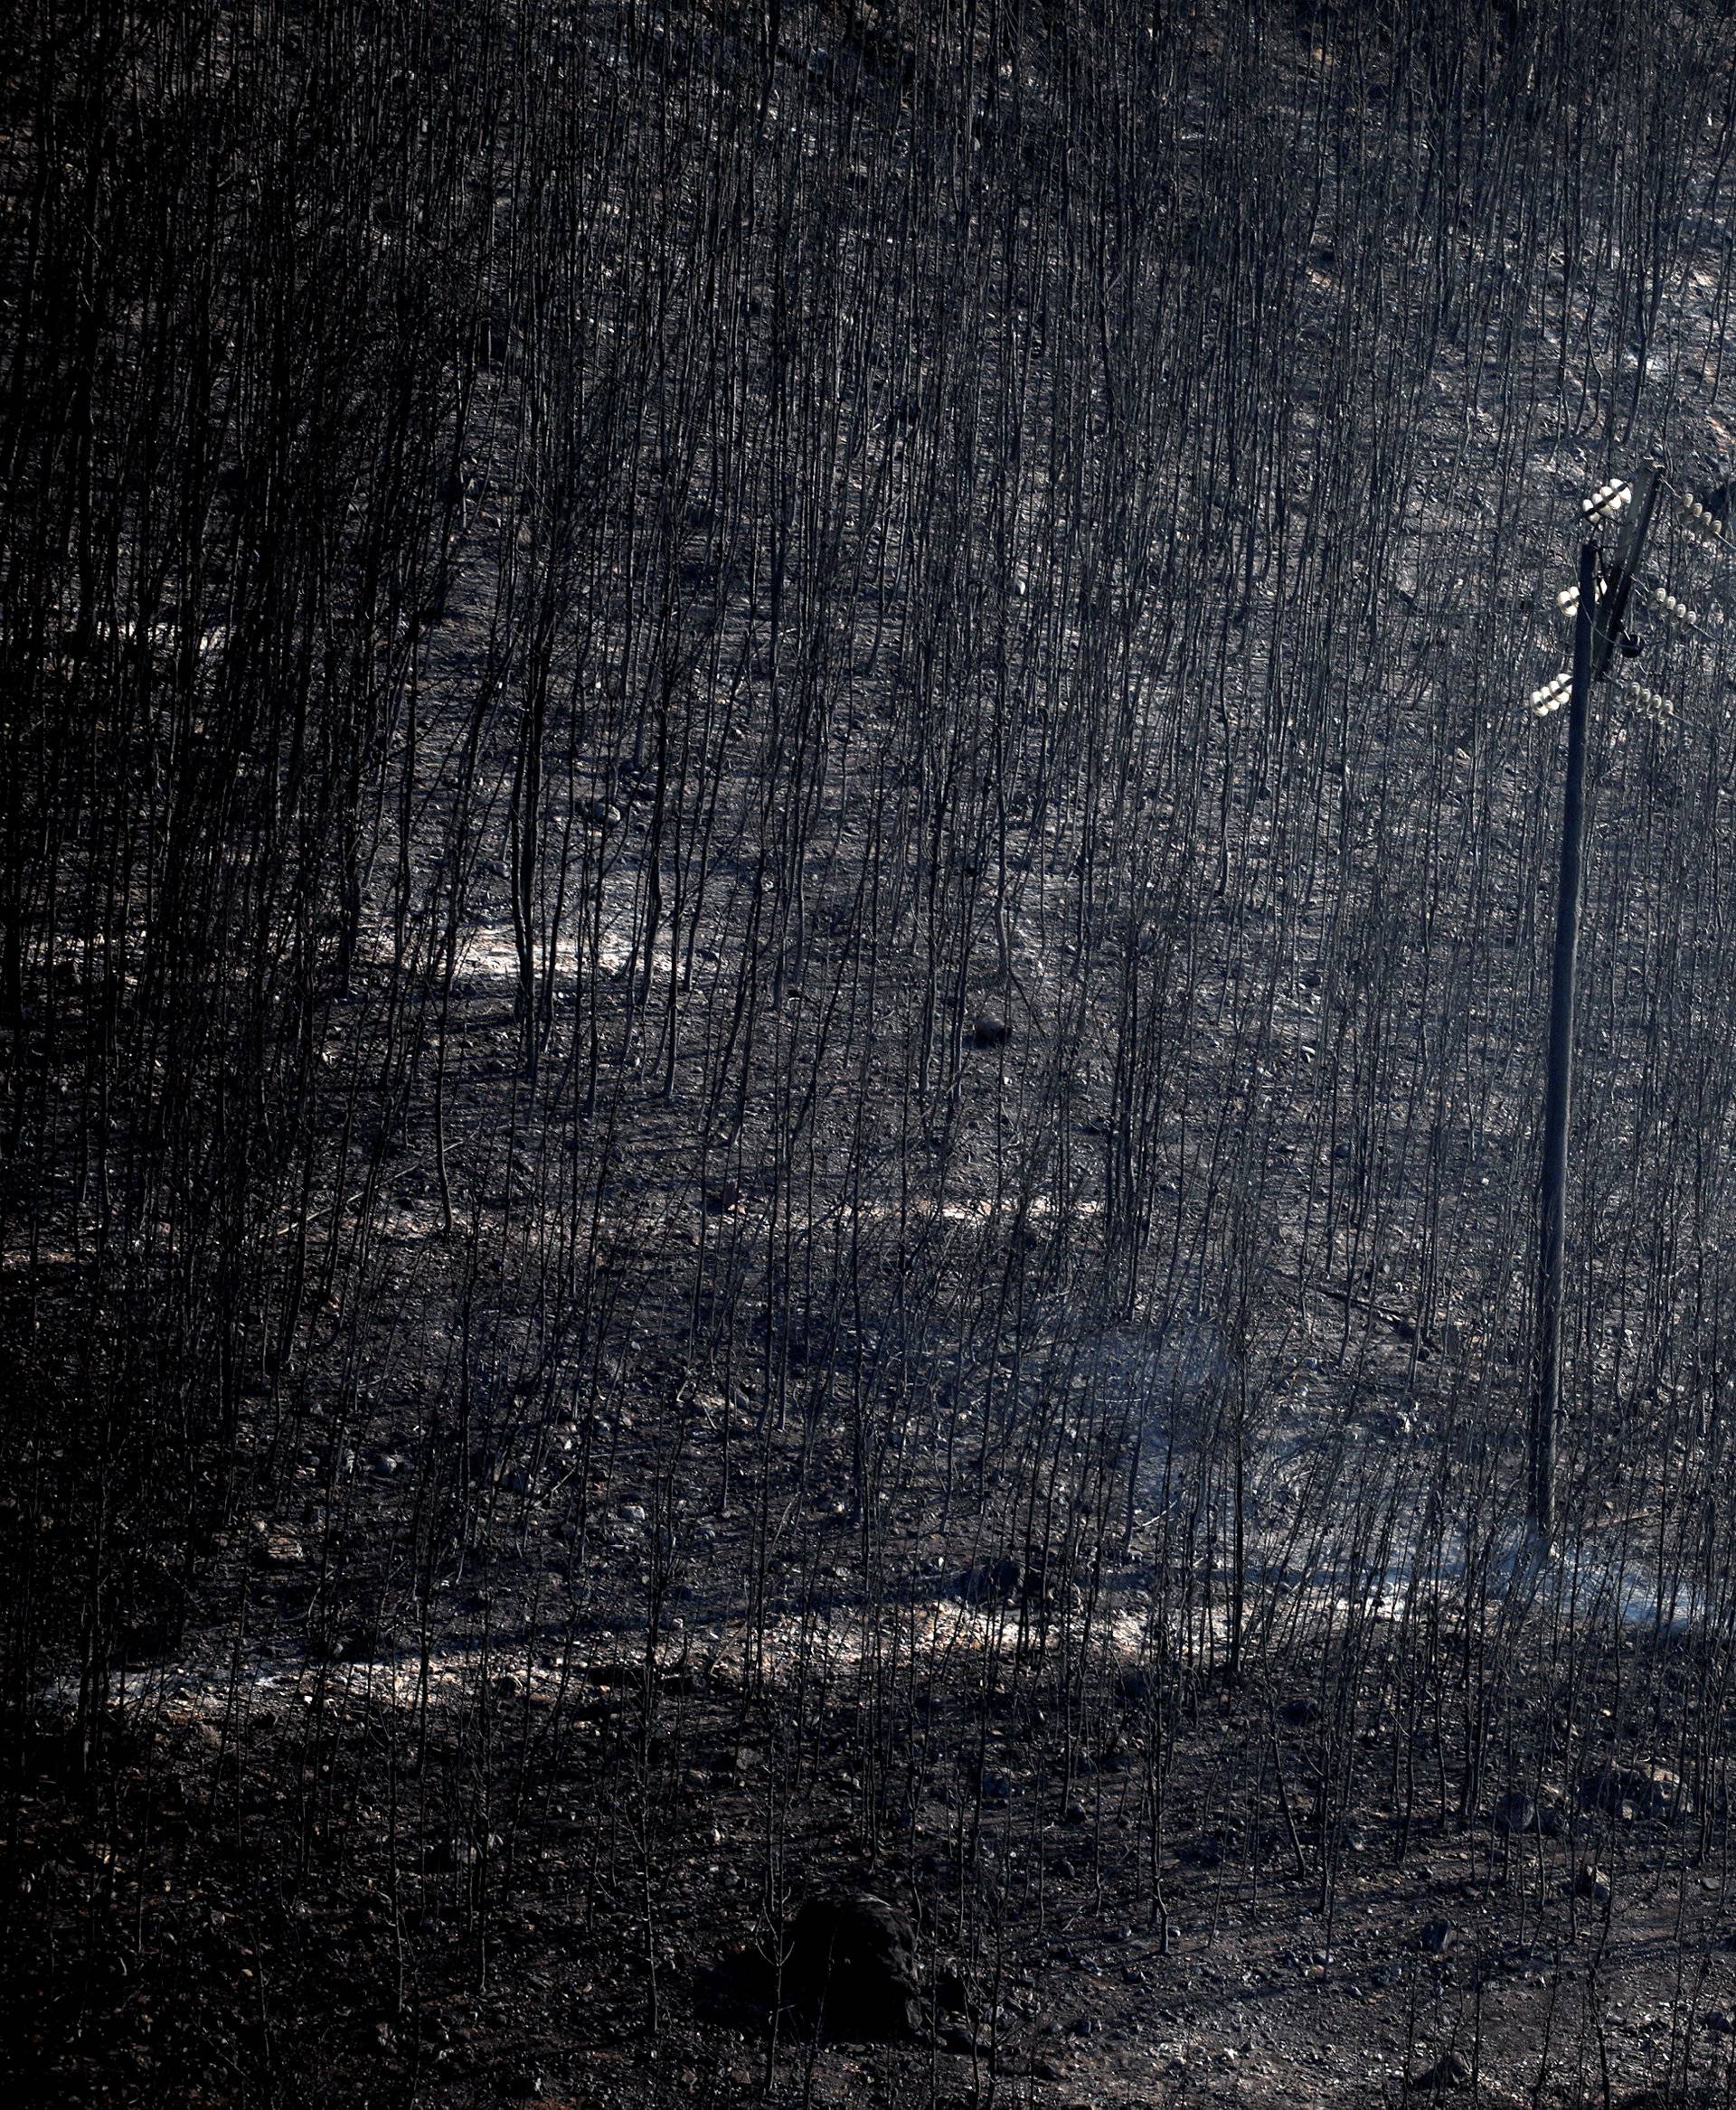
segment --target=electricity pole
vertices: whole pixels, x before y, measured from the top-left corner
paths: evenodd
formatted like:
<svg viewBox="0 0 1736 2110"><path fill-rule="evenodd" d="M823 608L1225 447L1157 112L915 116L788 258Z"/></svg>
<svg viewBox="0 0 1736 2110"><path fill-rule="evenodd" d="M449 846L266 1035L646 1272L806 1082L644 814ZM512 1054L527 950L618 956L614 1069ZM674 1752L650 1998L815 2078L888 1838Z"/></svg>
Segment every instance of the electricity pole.
<svg viewBox="0 0 1736 2110"><path fill-rule="evenodd" d="M1580 549L1578 587L1559 598L1575 616L1571 672L1533 692L1530 706L1539 718L1568 705L1568 742L1545 1086L1535 1345L1528 1434L1527 1516L1539 1541L1545 1549L1553 1542L1556 1521L1556 1452L1560 1407L1567 1162L1573 1082L1574 1017L1584 825L1584 765L1590 683L1606 678L1618 643L1631 652L1638 644L1623 630L1623 620L1649 532L1658 485L1657 468L1647 463L1631 486L1619 481L1607 485L1583 506L1588 523L1609 518L1632 502L1611 569L1606 574L1600 544L1591 538ZM1637 690L1649 704L1653 692Z"/></svg>

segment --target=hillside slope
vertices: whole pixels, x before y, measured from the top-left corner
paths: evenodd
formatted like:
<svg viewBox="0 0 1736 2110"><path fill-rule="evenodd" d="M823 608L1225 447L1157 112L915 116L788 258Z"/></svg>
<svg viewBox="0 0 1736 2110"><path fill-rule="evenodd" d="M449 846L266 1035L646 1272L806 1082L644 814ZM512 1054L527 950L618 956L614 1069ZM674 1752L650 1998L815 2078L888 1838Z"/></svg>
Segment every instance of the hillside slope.
<svg viewBox="0 0 1736 2110"><path fill-rule="evenodd" d="M1165 6L271 5L26 14L6 51L0 758L2 1560L14 2031L40 2099L468 2102L492 2091L726 2100L758 2088L1108 2101L1211 2081L1377 2098L1455 2042L1496 2091L1710 2079L1729 1844L1731 1126L1728 570L1678 501L1725 488L1731 55L1715 9ZM1666 733L1600 689L1593 728L1561 1558L1515 1579L1561 739L1520 705L1561 664L1580 495L1653 454L1668 477L1651 573L1706 612L1696 635L1649 634L1639 672L1678 706ZM719 1960L844 1876L897 1892L932 1997L955 1985L952 2049L811 2058ZM1475 1902L1443 1949L1408 1946L1427 1896L1469 1882ZM1669 1803L1574 1786L1605 1762L1680 1776ZM1610 2020L1624 1983L1663 2021L1668 2057ZM1486 1829L1514 1791L1561 1821Z"/></svg>

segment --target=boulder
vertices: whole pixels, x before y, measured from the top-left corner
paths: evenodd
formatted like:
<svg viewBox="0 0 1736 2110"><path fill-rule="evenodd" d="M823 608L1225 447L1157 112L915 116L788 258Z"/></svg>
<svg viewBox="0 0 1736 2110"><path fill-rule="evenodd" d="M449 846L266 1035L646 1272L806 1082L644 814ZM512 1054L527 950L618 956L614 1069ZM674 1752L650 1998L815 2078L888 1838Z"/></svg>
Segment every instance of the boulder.
<svg viewBox="0 0 1736 2110"><path fill-rule="evenodd" d="M1495 1829L1509 1833L1524 1833L1535 1829L1538 1823L1538 1810L1531 1795L1521 1790L1514 1790L1503 1796L1495 1808L1492 1821Z"/></svg>
<svg viewBox="0 0 1736 2110"><path fill-rule="evenodd" d="M810 1898L798 1907L785 1929L782 2002L806 2030L835 2039L909 2041L920 2030L920 1991L910 1924L894 1907L876 1896L852 1892Z"/></svg>
<svg viewBox="0 0 1736 2110"><path fill-rule="evenodd" d="M1668 1821L1692 1813L1693 1799L1677 1775L1668 1768L1649 1763L1621 1766L1608 1760L1589 1770L1580 1779L1579 1791L1582 1805L1625 1822L1645 1817Z"/></svg>

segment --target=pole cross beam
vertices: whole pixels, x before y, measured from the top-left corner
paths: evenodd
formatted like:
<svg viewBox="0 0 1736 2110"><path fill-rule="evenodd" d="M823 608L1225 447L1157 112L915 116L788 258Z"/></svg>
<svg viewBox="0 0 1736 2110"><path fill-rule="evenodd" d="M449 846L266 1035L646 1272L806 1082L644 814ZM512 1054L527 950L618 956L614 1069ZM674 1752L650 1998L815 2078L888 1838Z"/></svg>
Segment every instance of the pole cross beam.
<svg viewBox="0 0 1736 2110"><path fill-rule="evenodd" d="M1635 578L1645 550L1659 486L1659 473L1656 464L1646 463L1635 477L1635 496L1619 540L1612 568L1595 598L1595 653L1593 678L1606 679L1622 628ZM1582 582L1581 607L1586 606Z"/></svg>

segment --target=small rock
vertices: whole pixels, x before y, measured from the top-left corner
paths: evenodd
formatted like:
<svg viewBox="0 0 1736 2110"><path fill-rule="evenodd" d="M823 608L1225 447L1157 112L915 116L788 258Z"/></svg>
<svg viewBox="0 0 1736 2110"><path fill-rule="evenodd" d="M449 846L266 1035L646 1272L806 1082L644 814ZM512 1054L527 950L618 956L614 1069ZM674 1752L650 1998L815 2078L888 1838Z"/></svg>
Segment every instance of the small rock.
<svg viewBox="0 0 1736 2110"><path fill-rule="evenodd" d="M1011 1553L977 1557L963 1573L957 1587L967 1604L1018 1605L1052 1608L1079 1605L1078 1587L1063 1575L1051 1573L1047 1556L1039 1549L1024 1562Z"/></svg>
<svg viewBox="0 0 1736 2110"><path fill-rule="evenodd" d="M966 2012L967 2005L967 1992L963 1978L956 1969L943 1968L933 1974L932 1993L937 2006L942 2013L956 2016Z"/></svg>
<svg viewBox="0 0 1736 2110"><path fill-rule="evenodd" d="M1647 1779L1647 1794L1642 1805L1648 1815L1668 1821L1693 1814L1694 1806L1693 1797L1678 1776L1668 1768L1655 1765L1645 1768Z"/></svg>
<svg viewBox="0 0 1736 2110"><path fill-rule="evenodd" d="M1470 2063L1457 2050L1448 2050L1436 2064L1412 2080L1409 2086L1419 2091L1441 2092L1465 2088L1470 2085L1473 2077Z"/></svg>
<svg viewBox="0 0 1736 2110"><path fill-rule="evenodd" d="M1611 1880L1607 1872L1589 1861L1580 1863L1573 1882L1573 1895L1600 1906L1608 1906L1613 1897Z"/></svg>
<svg viewBox="0 0 1736 2110"><path fill-rule="evenodd" d="M964 1572L959 1580L959 1590L967 1604L1003 1603L1015 1600L1020 1591L1022 1574L1021 1564L1010 1555L978 1557Z"/></svg>
<svg viewBox="0 0 1736 2110"><path fill-rule="evenodd" d="M1495 1829L1509 1833L1522 1833L1536 1829L1538 1819L1537 1807L1530 1794L1523 1791L1515 1790L1505 1794L1495 1807L1492 1820Z"/></svg>
<svg viewBox="0 0 1736 2110"><path fill-rule="evenodd" d="M1010 1028L1005 1021L995 1014L982 1013L973 1021L967 1037L969 1046L978 1050L989 1050L1005 1045L1010 1039Z"/></svg>
<svg viewBox="0 0 1736 2110"><path fill-rule="evenodd" d="M1080 1610L1085 1599L1076 1581L1057 1563L1052 1568L1048 1556L1039 1549L1025 1567L1021 1581L1021 1600L1025 1606L1051 1610Z"/></svg>
<svg viewBox="0 0 1736 2110"><path fill-rule="evenodd" d="M1661 1766L1647 1764L1624 1766L1607 1761L1590 1769L1580 1781L1579 1793L1583 1805L1629 1823L1638 1815L1665 1821L1693 1813L1693 1799L1675 1773Z"/></svg>

